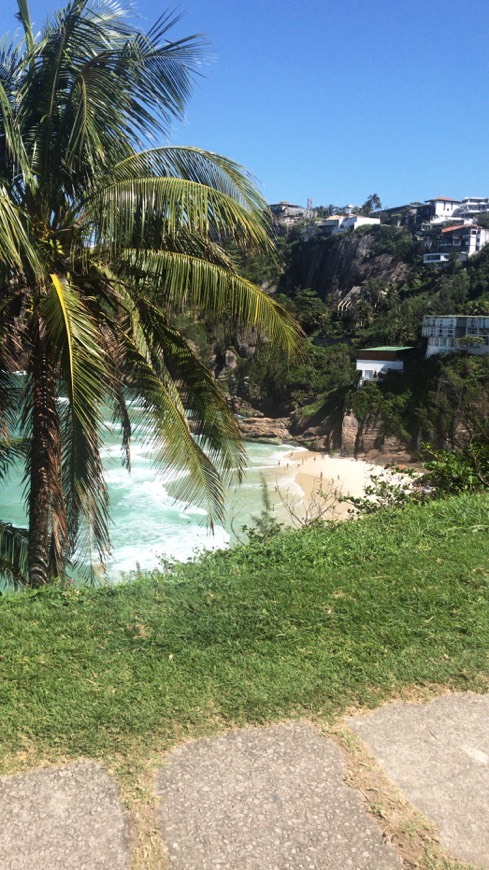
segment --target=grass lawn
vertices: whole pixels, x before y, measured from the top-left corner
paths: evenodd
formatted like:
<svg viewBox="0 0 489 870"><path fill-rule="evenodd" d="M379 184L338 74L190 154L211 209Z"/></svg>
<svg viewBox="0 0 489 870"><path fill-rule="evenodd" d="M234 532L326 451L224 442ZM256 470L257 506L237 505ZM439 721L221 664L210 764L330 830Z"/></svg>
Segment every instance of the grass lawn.
<svg viewBox="0 0 489 870"><path fill-rule="evenodd" d="M0 754L3 773L41 760L85 755L106 760L117 758L129 763L186 737L212 733L235 724L264 722L297 715L331 718L352 705L371 706L410 687L441 685L459 689L488 689L489 496L463 496L336 526L283 534L269 541L205 556L200 562L179 568L173 576L149 579L108 589L57 589L0 596Z"/></svg>

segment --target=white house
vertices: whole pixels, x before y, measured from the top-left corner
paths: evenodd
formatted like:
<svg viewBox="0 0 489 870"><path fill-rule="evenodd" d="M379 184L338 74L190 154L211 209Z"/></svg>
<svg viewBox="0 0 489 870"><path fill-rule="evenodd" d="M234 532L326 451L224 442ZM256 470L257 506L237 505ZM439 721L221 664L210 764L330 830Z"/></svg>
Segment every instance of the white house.
<svg viewBox="0 0 489 870"><path fill-rule="evenodd" d="M409 356L413 348L410 346L379 346L366 348L357 351L356 370L360 372L360 379L359 384L362 385L367 382L382 380L388 371L397 371L401 373L404 371L405 356Z"/></svg>
<svg viewBox="0 0 489 870"><path fill-rule="evenodd" d="M489 197L464 197L460 206L457 208L455 213L457 217L462 217L466 219L474 218L479 213L489 213Z"/></svg>
<svg viewBox="0 0 489 870"><path fill-rule="evenodd" d="M443 196L439 196L432 199L426 200L425 202L429 209L429 218L431 223L441 222L451 219L461 205L462 201Z"/></svg>
<svg viewBox="0 0 489 870"><path fill-rule="evenodd" d="M483 246L489 242L489 231L472 223L446 227L427 234L425 238L425 252L423 259L424 264L442 264L449 261L451 255L455 254L460 261L464 262L470 257L479 252Z"/></svg>
<svg viewBox="0 0 489 870"><path fill-rule="evenodd" d="M423 317L422 335L428 338L426 353L426 358L442 353L452 353L464 350L471 354L481 355L489 353L489 316L463 316L451 315L449 316L427 316Z"/></svg>
<svg viewBox="0 0 489 870"><path fill-rule="evenodd" d="M353 214L346 216L338 231L345 231L351 229L356 229L363 226L374 225L379 225L381 222L380 218L376 218L368 216L361 216Z"/></svg>
<svg viewBox="0 0 489 870"><path fill-rule="evenodd" d="M352 214L346 215L334 215L322 220L322 226L327 229L331 230L332 234L358 228L359 227L371 225L377 225L381 223L380 218L369 217Z"/></svg>

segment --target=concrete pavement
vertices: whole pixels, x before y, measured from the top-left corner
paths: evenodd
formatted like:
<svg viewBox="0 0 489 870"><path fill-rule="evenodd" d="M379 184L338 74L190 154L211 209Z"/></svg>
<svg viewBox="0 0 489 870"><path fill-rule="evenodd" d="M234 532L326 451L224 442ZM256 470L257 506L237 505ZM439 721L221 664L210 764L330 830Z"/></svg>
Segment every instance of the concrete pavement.
<svg viewBox="0 0 489 870"><path fill-rule="evenodd" d="M362 717L352 717L347 720L347 725L365 741L390 779L398 785L409 800L437 825L440 841L447 851L456 858L482 868L489 868L489 695L458 694L441 696L428 704L388 704Z"/></svg>
<svg viewBox="0 0 489 870"><path fill-rule="evenodd" d="M382 831L382 819L369 816L361 791L345 783L345 761L337 745L307 721L292 721L269 727L240 729L209 739L189 742L168 752L165 765L154 772L158 824L168 857L167 864L150 861L149 870L253 870L344 870L394 870L403 866L402 859ZM373 712L347 718L346 725L368 745L378 765L414 805L438 825L440 842L454 859L478 868L489 868L489 695L445 695L425 704L390 703ZM88 759L0 778L0 870L89 870L103 868L122 870L132 867L130 825L118 787L102 766Z"/></svg>

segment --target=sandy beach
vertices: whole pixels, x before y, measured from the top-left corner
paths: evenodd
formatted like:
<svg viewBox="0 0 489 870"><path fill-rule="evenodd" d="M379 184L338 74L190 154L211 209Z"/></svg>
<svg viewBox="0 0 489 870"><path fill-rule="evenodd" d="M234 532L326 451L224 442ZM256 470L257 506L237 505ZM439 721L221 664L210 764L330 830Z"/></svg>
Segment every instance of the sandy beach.
<svg viewBox="0 0 489 870"><path fill-rule="evenodd" d="M336 457L295 447L288 453L284 454L278 462L274 480L269 472L267 476L271 500L277 514L290 514L291 523L298 525L305 520L310 520L321 517L325 519L345 519L349 517L352 507L350 503L339 501L340 497L362 497L370 482L372 474L377 475L384 470L382 466L348 457Z"/></svg>

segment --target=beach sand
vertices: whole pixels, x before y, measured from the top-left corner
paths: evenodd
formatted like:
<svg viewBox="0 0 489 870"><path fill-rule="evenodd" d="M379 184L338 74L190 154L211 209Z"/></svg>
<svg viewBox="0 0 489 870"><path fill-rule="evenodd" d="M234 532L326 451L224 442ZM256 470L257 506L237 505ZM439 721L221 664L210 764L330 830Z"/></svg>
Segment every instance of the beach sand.
<svg viewBox="0 0 489 870"><path fill-rule="evenodd" d="M300 448L295 448L283 455L278 463L275 475L270 472L266 476L273 509L281 519L289 514L292 525L299 525L303 522L319 518L331 520L346 519L351 515L352 507L351 503L338 501L340 497L362 497L371 480L372 475L382 474L384 467L349 457L336 457Z"/></svg>

